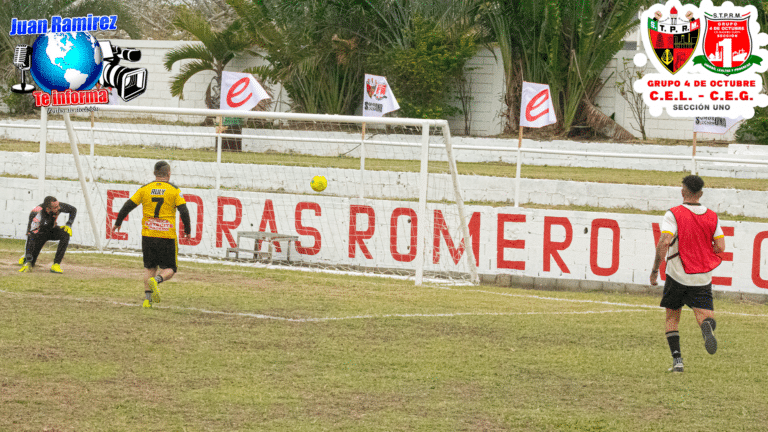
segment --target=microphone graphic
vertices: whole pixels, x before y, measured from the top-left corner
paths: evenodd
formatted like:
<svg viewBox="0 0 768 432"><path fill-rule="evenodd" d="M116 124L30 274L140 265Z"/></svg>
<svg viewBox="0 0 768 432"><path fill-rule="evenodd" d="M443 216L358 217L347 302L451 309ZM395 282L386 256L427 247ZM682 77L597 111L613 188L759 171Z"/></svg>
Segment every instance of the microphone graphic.
<svg viewBox="0 0 768 432"><path fill-rule="evenodd" d="M14 53L13 63L21 72L21 83L12 86L11 90L16 93L30 93L35 90L35 86L26 83L25 71L29 70L31 61L32 51L32 47L22 44L16 46Z"/></svg>

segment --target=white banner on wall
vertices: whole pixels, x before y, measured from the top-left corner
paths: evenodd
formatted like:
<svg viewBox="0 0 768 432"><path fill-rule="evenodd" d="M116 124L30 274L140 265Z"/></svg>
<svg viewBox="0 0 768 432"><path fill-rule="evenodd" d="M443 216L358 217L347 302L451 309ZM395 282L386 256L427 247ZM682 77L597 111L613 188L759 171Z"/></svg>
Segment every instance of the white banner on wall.
<svg viewBox="0 0 768 432"><path fill-rule="evenodd" d="M707 133L724 134L736 124L744 119L740 116L734 119L721 117L696 117L694 120L694 124L693 131L700 133Z"/></svg>
<svg viewBox="0 0 768 432"><path fill-rule="evenodd" d="M458 230L458 219L452 207L440 204L430 204L426 215L417 215L415 203L382 200L360 200L322 196L229 191L218 197L214 190L182 188L193 222L192 239L180 243L181 254L210 253L223 257L227 248L235 245L237 231L271 231L300 236L291 249L291 260L328 264L413 269L415 257L415 224L425 223L430 251L425 263L425 270L449 269L463 271L466 262L464 244ZM660 228L661 216L470 206L467 210L471 243L481 274L511 274L523 276L647 284ZM724 262L715 270L713 282L717 290L766 294L768 287L768 223L722 221L727 250ZM37 205L24 191L37 189L36 179L0 178L0 190L13 191L16 198L0 209L0 236L22 239L29 209ZM96 207L98 226L105 227L112 223L122 205L141 185L99 184L97 201L106 205ZM124 224L119 238L107 238L110 247L140 248L140 213L134 212ZM48 181L60 200L84 209L78 181ZM87 212L81 211L75 223L73 243L92 245ZM287 251L283 242L276 258L283 259Z"/></svg>

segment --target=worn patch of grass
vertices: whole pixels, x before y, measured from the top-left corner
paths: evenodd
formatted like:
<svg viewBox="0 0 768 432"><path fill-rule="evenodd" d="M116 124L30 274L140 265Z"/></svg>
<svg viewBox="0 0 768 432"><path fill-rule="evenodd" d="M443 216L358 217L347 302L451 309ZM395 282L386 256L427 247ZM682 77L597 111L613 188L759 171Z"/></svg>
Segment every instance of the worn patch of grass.
<svg viewBox="0 0 768 432"><path fill-rule="evenodd" d="M706 354L691 312L684 312L680 333L687 372L679 376L666 373L671 359L663 335L664 316L655 297L614 293L538 292L496 287L416 287L409 281L181 262L179 275L161 286L164 307L146 311L138 307L142 294L140 257L69 253L63 262L64 276L47 272L53 254L46 250L33 274L18 274L16 262L23 242L0 240L0 353L0 430L154 431L319 430L671 431L680 429L761 431L768 420L768 353L764 348L766 306L717 300L719 351L714 357ZM337 318L305 322L258 318L254 314L293 319Z"/></svg>

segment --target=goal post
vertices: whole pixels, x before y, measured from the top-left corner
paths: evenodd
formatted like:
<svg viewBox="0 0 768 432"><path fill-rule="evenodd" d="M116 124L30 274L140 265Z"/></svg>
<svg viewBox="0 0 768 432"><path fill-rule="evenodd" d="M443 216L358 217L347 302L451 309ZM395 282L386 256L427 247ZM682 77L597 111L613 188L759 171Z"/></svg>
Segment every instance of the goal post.
<svg viewBox="0 0 768 432"><path fill-rule="evenodd" d="M458 174L455 156L451 139L450 129L446 120L442 120L442 124L447 160L449 167L454 194L454 198L456 202L459 218L461 230L464 239L468 241L471 237L467 220L462 191ZM470 279L473 284L479 284L479 279L474 252L472 247L466 247L467 259L469 263Z"/></svg>
<svg viewBox="0 0 768 432"><path fill-rule="evenodd" d="M371 117L106 105L97 107L95 121L64 118L64 128L57 127L53 115L41 116L50 142L69 141L75 161L74 170L62 155L47 155L47 177L79 180L93 233L92 246L115 250L140 250L140 214L130 214L122 233L114 237L108 229L121 205L138 187L152 180L151 166L159 159L169 160L172 170L171 182L182 190L192 217L192 239L179 241L179 254L221 259L232 258L226 250L234 248L256 250L262 254L245 255L247 260L268 257L272 263L309 267L404 275L414 278L416 285L435 277L479 283L473 244L469 227L447 121L380 117ZM328 189L318 193L308 186L315 174L327 177ZM90 157L79 156L77 144L91 147ZM220 128L218 119L226 117L235 127ZM65 128L67 137L54 135Z"/></svg>
<svg viewBox="0 0 768 432"><path fill-rule="evenodd" d="M101 237L98 230L94 209L90 194L90 189L87 185L84 172L81 164L76 133L72 124L69 113L64 113L63 116L68 137L70 142L70 146L82 191L85 204L89 217L90 227L92 231L94 240L94 245L98 250L102 250L101 243Z"/></svg>

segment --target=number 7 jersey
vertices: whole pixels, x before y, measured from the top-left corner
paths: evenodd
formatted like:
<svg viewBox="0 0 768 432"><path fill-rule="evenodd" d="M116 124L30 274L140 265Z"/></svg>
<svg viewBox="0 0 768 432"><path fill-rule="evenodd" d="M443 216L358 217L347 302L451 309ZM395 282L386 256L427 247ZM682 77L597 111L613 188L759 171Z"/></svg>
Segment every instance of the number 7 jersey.
<svg viewBox="0 0 768 432"><path fill-rule="evenodd" d="M149 237L177 239L176 212L177 207L186 203L180 192L179 188L167 182L155 181L141 187L130 199L131 201L137 205L141 204L143 209L142 228L142 236Z"/></svg>

